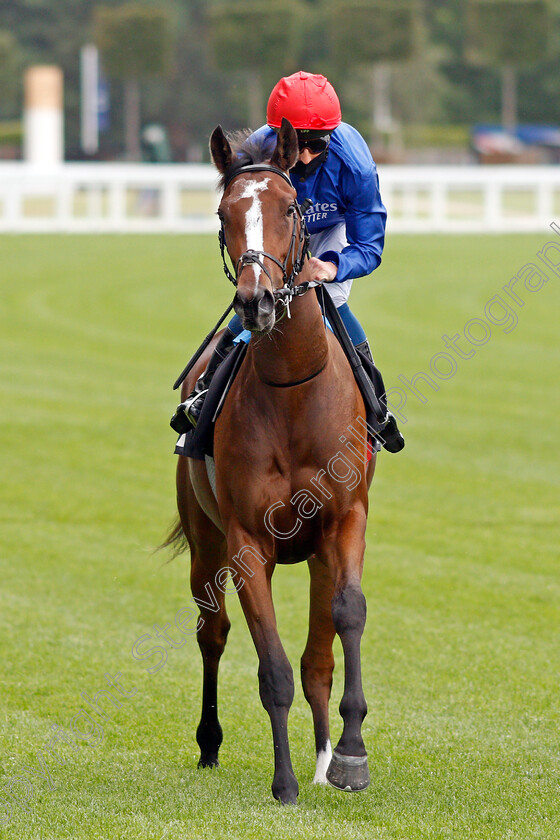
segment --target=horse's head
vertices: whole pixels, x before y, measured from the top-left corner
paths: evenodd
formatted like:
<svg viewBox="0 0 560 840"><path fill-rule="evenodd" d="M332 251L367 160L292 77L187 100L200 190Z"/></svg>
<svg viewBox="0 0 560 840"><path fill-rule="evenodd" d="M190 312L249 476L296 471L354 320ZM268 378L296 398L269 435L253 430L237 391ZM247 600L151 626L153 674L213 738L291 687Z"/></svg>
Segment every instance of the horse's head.
<svg viewBox="0 0 560 840"><path fill-rule="evenodd" d="M287 174L298 159L298 146L296 132L287 120L283 120L272 157L259 161L240 159L219 125L212 133L210 147L213 161L221 175L224 191L218 210L221 226L222 251L226 247L234 267L234 275L226 268L226 273L237 287L233 305L245 328L254 332L269 333L276 321L275 302L280 297L279 290L292 284L296 274L300 271L307 245L305 238L305 227L294 189Z"/></svg>

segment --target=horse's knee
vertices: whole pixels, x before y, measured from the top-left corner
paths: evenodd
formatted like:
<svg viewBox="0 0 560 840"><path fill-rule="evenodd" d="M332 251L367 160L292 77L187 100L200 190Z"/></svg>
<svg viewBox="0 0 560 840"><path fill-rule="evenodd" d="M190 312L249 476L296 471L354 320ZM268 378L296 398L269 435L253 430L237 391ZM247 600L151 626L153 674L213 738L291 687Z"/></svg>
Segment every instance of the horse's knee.
<svg viewBox="0 0 560 840"><path fill-rule="evenodd" d="M358 633L360 636L365 626L366 614L366 600L359 584L349 584L335 593L332 602L332 614L334 626L336 631L341 638L351 633Z"/></svg>
<svg viewBox="0 0 560 840"><path fill-rule="evenodd" d="M260 696L264 708L268 711L275 707L282 707L289 708L293 702L294 692L294 682L292 669L286 657L270 657L260 663L258 672Z"/></svg>

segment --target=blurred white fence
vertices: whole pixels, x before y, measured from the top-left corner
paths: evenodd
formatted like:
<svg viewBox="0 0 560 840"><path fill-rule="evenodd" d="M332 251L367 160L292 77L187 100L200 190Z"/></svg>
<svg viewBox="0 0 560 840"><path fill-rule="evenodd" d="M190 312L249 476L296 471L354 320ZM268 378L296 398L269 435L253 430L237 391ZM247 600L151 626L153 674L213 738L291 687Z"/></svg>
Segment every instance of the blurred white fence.
<svg viewBox="0 0 560 840"><path fill-rule="evenodd" d="M93 164L67 163L51 169L39 169L24 163L0 163L0 232L30 232L195 233L217 231L216 211L218 198L215 189L217 177L211 165ZM381 165L379 171L382 197L389 211L389 232L469 233L492 232L534 232L546 230L551 221L560 216L560 166L395 166Z"/></svg>

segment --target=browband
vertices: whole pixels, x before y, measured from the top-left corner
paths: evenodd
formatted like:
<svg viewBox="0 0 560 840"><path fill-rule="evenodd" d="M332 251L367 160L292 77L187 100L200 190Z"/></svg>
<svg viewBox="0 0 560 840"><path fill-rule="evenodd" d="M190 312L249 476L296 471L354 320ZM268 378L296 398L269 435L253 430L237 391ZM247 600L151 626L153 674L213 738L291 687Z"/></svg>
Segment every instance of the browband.
<svg viewBox="0 0 560 840"><path fill-rule="evenodd" d="M279 175L293 188L293 185L288 174L278 167L268 164L261 163L259 164L250 164L242 166L231 173L224 181L224 190L228 187L232 180L236 178L237 176L247 172L252 172L267 171Z"/></svg>

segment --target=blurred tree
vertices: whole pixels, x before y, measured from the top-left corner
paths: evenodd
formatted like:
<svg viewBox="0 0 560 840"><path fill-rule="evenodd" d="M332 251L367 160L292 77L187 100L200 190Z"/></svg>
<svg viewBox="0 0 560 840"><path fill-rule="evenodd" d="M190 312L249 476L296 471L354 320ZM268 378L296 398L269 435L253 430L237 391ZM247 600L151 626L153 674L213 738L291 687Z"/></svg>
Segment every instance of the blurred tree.
<svg viewBox="0 0 560 840"><path fill-rule="evenodd" d="M331 15L333 0L298 0L297 31L288 51L269 60L267 42L258 34L251 17L248 29L238 34L238 39L225 44L218 66L214 58L212 7L242 8L249 0L145 0L169 15L178 46L169 50L170 75L150 77L142 81L142 114L145 122L162 122L168 129L175 159L199 159L206 154L209 132L219 122L233 129L247 125L248 92L243 70L232 68L238 57L251 49L252 61L261 76L265 95L280 76L301 68L329 76L341 98L345 119L356 125L366 136L370 133L371 93L371 60L361 65L354 65L354 44L362 40L361 27L345 27L348 59L335 61ZM391 68L392 104L396 116L408 120L436 120L461 124L492 120L500 106L500 66L467 62L467 0L421 0L428 37L421 36L416 57ZM93 39L92 14L98 5L119 9L127 0L0 0L0 28L13 34L20 46L22 67L35 63L57 64L63 68L65 83L65 141L69 158L79 156L79 48ZM549 29L553 49L536 64L517 66L519 107L527 119L537 122L560 123L560 0L554 0L554 14ZM122 147L123 86L119 82L111 86L111 124L102 137L102 156L113 157ZM375 1L361 0L368 10L372 46L384 42L386 15ZM12 96L0 95L0 115L18 119L21 111L21 82ZM277 6L277 27L293 28L290 2ZM341 26L350 8L338 0ZM253 124L263 122L264 108L250 118ZM399 0L392 0L390 7L395 9Z"/></svg>
<svg viewBox="0 0 560 840"><path fill-rule="evenodd" d="M419 8L417 0L332 0L327 7L330 35L334 60L339 67L344 67L368 64L373 65L373 134L390 135L394 129L391 105L391 64L408 60L415 54L418 34Z"/></svg>
<svg viewBox="0 0 560 840"><path fill-rule="evenodd" d="M519 80L519 106L528 122L546 122L560 124L560 2L556 1L551 8L551 24L549 30L549 53L537 64L525 69Z"/></svg>
<svg viewBox="0 0 560 840"><path fill-rule="evenodd" d="M136 3L131 3L116 7L99 6L95 10L94 26L96 43L101 52L105 71L110 78L124 81L125 138L126 157L130 160L141 160L140 135L140 82L149 78L167 75L170 71L174 42L171 31L169 10Z"/></svg>
<svg viewBox="0 0 560 840"><path fill-rule="evenodd" d="M22 104L21 98L22 88L21 72L25 66L38 63L55 64L62 67L64 72L65 122L66 148L78 147L79 128L79 40L87 26L89 15L89 0L59 0L55 3L50 0L0 0L0 27L7 29L16 37L20 45L21 61L17 71L19 76L15 96L10 100L2 100L2 111L12 117L20 117Z"/></svg>
<svg viewBox="0 0 560 840"><path fill-rule="evenodd" d="M345 64L407 60L414 53L417 22L418 4L416 0L338 0L333 0L326 9L330 22L330 33L335 61Z"/></svg>
<svg viewBox="0 0 560 840"><path fill-rule="evenodd" d="M18 41L10 31L0 29L0 117L13 116L17 94L20 88L21 64L22 57Z"/></svg>
<svg viewBox="0 0 560 840"><path fill-rule="evenodd" d="M467 49L470 60L476 64L498 65L502 72L502 126L513 131L517 122L517 97L516 68L542 60L546 56L551 18L547 0L468 0L467 17L469 41Z"/></svg>
<svg viewBox="0 0 560 840"><path fill-rule="evenodd" d="M495 104L498 98L498 81L495 73L468 63L465 58L466 0L425 0L425 18L431 34L431 39L441 52L440 70L447 83L447 87L442 90L441 106L445 121L453 123L479 121L489 118L495 112Z"/></svg>
<svg viewBox="0 0 560 840"><path fill-rule="evenodd" d="M212 56L216 67L226 73L241 71L245 74L247 87L248 119L249 125L255 128L262 124L264 113L263 87L265 83L272 85L282 76L295 71L301 41L302 7L298 0L269 0L266 4L259 2L239 2L232 5L218 4L209 10L209 36Z"/></svg>

